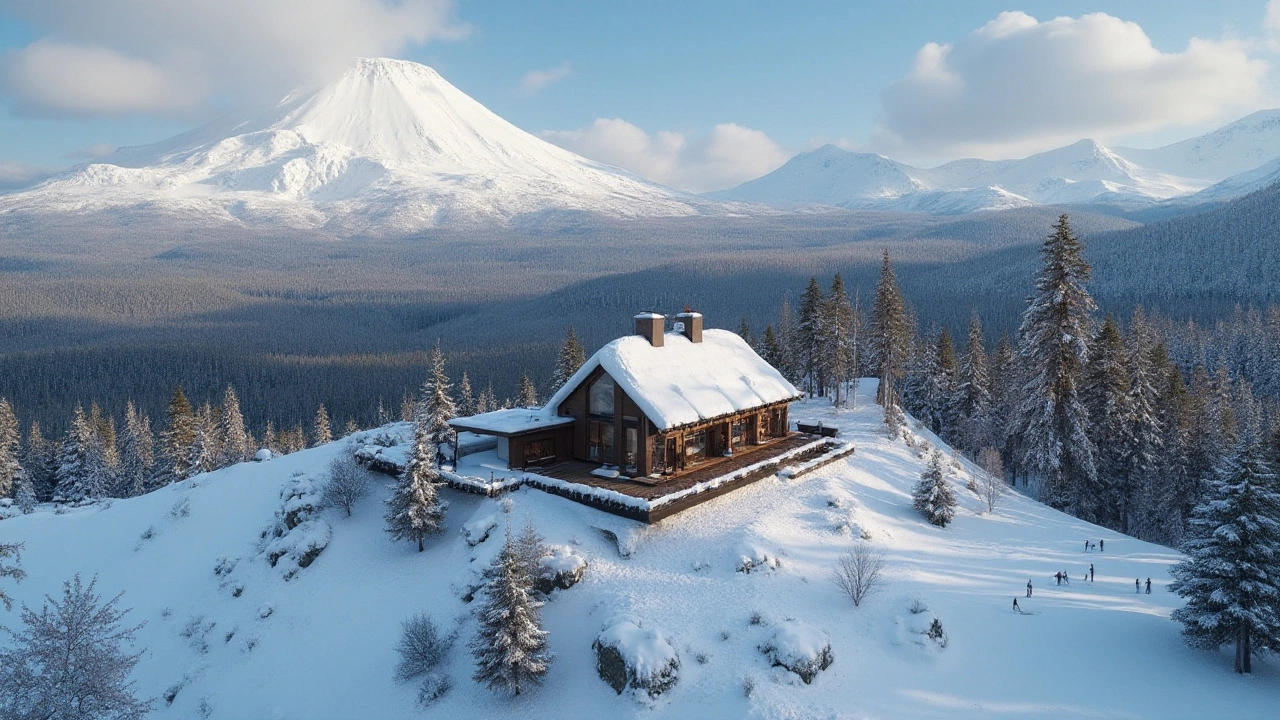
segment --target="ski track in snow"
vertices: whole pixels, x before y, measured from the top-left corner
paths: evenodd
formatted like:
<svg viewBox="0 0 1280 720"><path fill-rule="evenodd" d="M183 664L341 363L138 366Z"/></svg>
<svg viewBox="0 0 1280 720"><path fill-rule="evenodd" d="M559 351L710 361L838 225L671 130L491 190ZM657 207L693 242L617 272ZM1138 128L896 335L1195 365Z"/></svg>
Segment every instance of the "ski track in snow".
<svg viewBox="0 0 1280 720"><path fill-rule="evenodd" d="M419 555L411 543L392 543L383 528L382 505L391 479L378 476L376 489L347 519L339 509L324 512L334 537L316 562L287 583L256 554L257 537L280 505L279 490L298 473L319 479L332 455L351 451L344 440L263 463L241 464L130 500L55 515L48 509L0 522L0 541L24 541L25 583L6 586L20 603L37 604L74 573L97 574L104 597L121 591L147 651L134 674L141 694L154 697L185 681L171 707L159 699L150 718L189 718L204 699L214 718L548 718L596 715L625 718L1024 718L1264 718L1280 708L1280 674L1273 659L1260 661L1252 678L1233 675L1228 650L1213 655L1188 649L1168 615L1181 599L1165 590L1176 552L1086 524L1014 493L992 514L953 476L961 506L952 526L934 529L911 510L910 493L926 462L917 449L886 440L872 381L863 381L853 411L833 411L824 399L793 405L793 421L823 421L857 444L857 454L794 480L768 479L647 527L528 488L511 493L511 515L502 516L503 501L446 490L448 530ZM555 658L544 685L514 699L494 694L469 680L475 667L466 646L476 624L461 596L500 547L503 525L473 549L461 531L465 524L494 514L517 530L531 517L551 544L572 545L589 563L583 583L554 595L542 612ZM680 680L674 689L649 705L616 694L596 676L591 641L619 613L631 614L669 638L681 656ZM416 707L416 684L392 681L400 621L421 611L461 633L444 666L454 688L433 706ZM777 623L791 617L828 633L836 661L810 685L768 663L758 649ZM887 551L887 586L856 609L827 579L834 559L851 545L850 523ZM924 601L950 637L941 651L909 629L913 599ZM745 548L779 559L780 567L735 572ZM192 620L202 618L208 650L179 634ZM219 556L240 559L226 581L212 572ZM1083 553L1084 539L1107 540L1107 553ZM1132 592L1135 577L1153 580L1153 595ZM1052 575L1063 569L1073 584L1058 588ZM754 694L744 697L745 677L755 679ZM1093 561L1096 582L1080 580ZM1036 585L1033 598L1024 598L1028 577ZM19 620L16 610L0 620L11 626ZM243 595L232 598L230 584L243 584ZM1026 614L1010 611L1015 596ZM927 430L916 435L938 445ZM765 624L749 624L758 611Z"/></svg>

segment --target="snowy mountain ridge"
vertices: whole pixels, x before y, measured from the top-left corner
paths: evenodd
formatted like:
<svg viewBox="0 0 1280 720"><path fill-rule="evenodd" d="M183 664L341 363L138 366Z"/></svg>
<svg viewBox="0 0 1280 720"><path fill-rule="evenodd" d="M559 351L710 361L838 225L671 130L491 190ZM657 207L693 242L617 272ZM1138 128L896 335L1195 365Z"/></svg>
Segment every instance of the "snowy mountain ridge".
<svg viewBox="0 0 1280 720"><path fill-rule="evenodd" d="M106 160L69 171L27 190L0 197L0 215L15 213L110 213L131 210L207 219L211 222L275 222L304 227L335 225L360 230L409 231L430 227L506 223L525 215L557 211L581 211L611 217L679 216L725 211L724 206L656 185L621 170L582 158L515 127L454 87L428 66L400 60L360 59L338 79L323 87L296 90L270 111L245 121L227 117L152 146L122 149Z"/></svg>
<svg viewBox="0 0 1280 720"><path fill-rule="evenodd" d="M1179 202L1195 203L1233 198L1264 186L1257 168L1280 157L1280 109L1258 112L1211 133L1153 150L1108 147L1089 139L1017 160L960 159L934 168L917 168L877 155L847 151L829 145L796 156L774 172L725 191L710 193L706 196L723 201L753 202L788 208L804 205L826 205L862 209L911 210L948 214L1033 205L1110 203L1144 205L1175 199ZM1196 193L1216 185L1214 192L1198 197Z"/></svg>
<svg viewBox="0 0 1280 720"><path fill-rule="evenodd" d="M886 439L872 379L862 381L853 410L833 411L825 400L793 404L792 419L838 426L858 453L800 478L764 480L652 525L641 525L529 488L494 499L445 489L447 530L419 554L412 543L390 541L382 518L388 480L379 480L351 516L332 508L320 516L333 533L321 555L287 579L264 558L260 531L273 523L284 489L323 480L329 460L353 451L347 439L260 463L239 464L130 499L54 513L50 508L0 521L0 542L23 541L24 583L5 586L19 603L36 604L75 572L98 576L98 590L109 598L119 591L146 651L134 673L139 694L156 699L150 719L433 717L554 718L571 714L634 718L976 718L1267 717L1280 701L1280 671L1261 663L1248 683L1232 673L1230 656L1190 650L1167 615L1180 601L1164 589L1177 553L1072 519L1015 493L990 512L964 485L976 470L965 461L948 475L961 507L947 529L932 527L911 508L911 490L928 461L930 446L950 450L912 420L912 444ZM512 698L470 680L476 666L467 646L477 627L468 592L499 549L506 526L517 530L530 520L551 543L587 560L581 583L552 593L541 613L554 659L543 684ZM679 661L676 684L656 698L617 693L598 676L592 643L623 616ZM416 685L393 680L400 622L421 612L458 638L439 667L453 687L431 705L418 705ZM860 537L887 553L886 585L857 608L827 579L836 559ZM797 674L771 664L770 644L787 635L828 638L834 661L807 684ZM922 634L934 618L946 630L946 647ZM1082 543L1105 538L1106 553L1083 553ZM1134 579L1151 577L1152 595L1134 593ZM1058 571L1068 571L1070 584L1048 583ZM404 435L407 424L378 431ZM1082 580L1092 564L1097 580Z"/></svg>

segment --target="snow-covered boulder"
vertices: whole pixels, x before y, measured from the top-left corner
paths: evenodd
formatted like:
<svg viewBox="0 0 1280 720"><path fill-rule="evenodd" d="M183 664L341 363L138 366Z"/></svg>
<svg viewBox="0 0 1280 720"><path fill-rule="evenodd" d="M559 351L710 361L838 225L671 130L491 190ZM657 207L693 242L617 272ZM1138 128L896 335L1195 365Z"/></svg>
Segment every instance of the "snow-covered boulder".
<svg viewBox="0 0 1280 720"><path fill-rule="evenodd" d="M574 548L567 546L548 546L549 554L539 560L539 573L535 583L535 589L547 596L555 589L567 590L582 580L587 564L586 560Z"/></svg>
<svg viewBox="0 0 1280 720"><path fill-rule="evenodd" d="M735 554L737 559L736 571L750 574L755 571L776 569L782 565L776 554L772 554L756 544L749 542L742 542L738 547Z"/></svg>
<svg viewBox="0 0 1280 720"><path fill-rule="evenodd" d="M779 666L796 673L807 684L811 684L816 675L831 665L834 659L827 633L819 628L794 620L787 620L777 625L771 638L759 648L774 666Z"/></svg>
<svg viewBox="0 0 1280 720"><path fill-rule="evenodd" d="M622 616L612 620L597 637L593 644L597 659L597 671L600 677L619 694L630 687L634 693L655 698L673 687L678 679L680 664L677 651L660 630L644 627L636 617Z"/></svg>
<svg viewBox="0 0 1280 720"><path fill-rule="evenodd" d="M331 539L331 528L327 522L318 519L306 521L296 526L283 535L272 540L264 549L264 553L271 565L280 569L285 579L290 579L296 574L298 569L309 567L327 546Z"/></svg>
<svg viewBox="0 0 1280 720"><path fill-rule="evenodd" d="M492 530L498 526L501 517L495 512L486 514L471 520L462 526L461 531L468 545L474 547L489 538Z"/></svg>
<svg viewBox="0 0 1280 720"><path fill-rule="evenodd" d="M254 457L255 461L260 462L264 462L273 459L273 455L271 449L263 448L257 451Z"/></svg>
<svg viewBox="0 0 1280 720"><path fill-rule="evenodd" d="M281 490L282 507L278 514L278 519L288 529L292 529L309 519L317 513L321 507L320 492L310 480L304 477L295 478Z"/></svg>

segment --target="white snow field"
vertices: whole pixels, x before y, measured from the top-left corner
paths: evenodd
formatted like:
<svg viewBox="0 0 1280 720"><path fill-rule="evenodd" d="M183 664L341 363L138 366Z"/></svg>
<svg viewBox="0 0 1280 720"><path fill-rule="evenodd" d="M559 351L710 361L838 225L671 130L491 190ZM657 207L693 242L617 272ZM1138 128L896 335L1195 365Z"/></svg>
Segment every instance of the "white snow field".
<svg viewBox="0 0 1280 720"><path fill-rule="evenodd" d="M911 510L909 493L924 466L919 447L886 439L872 381L865 380L852 411L834 412L824 400L793 405L793 420L822 420L858 445L857 454L796 479L767 479L647 527L527 487L498 500L441 490L449 502L448 530L419 554L410 542L392 543L383 529L382 504L389 477L347 517L339 510L324 511L333 536L322 555L288 582L257 553L259 531L272 523L282 489L297 476L320 480L331 457L351 450L345 440L262 463L241 464L139 498L55 514L49 508L0 522L0 541L23 541L27 581L6 589L30 606L76 572L98 576L98 589L109 596L122 591L147 651L135 672L139 692L156 698L179 686L170 706L160 698L151 717L168 719L485 718L1269 718L1280 710L1280 674L1273 659L1259 662L1254 676L1233 675L1229 655L1191 651L1168 616L1180 599L1165 590L1177 553L1084 523L1012 494L989 516L963 484L967 473L952 476L962 507L946 530L929 526ZM555 658L543 685L514 698L493 693L470 680L474 666L467 646L476 624L462 597L502 541L504 524L522 527L531 518L551 544L569 546L589 563L582 583L554 593L542 612ZM633 618L679 653L679 680L665 694L616 693L597 676L591 643L619 616ZM425 612L460 636L444 664L453 689L429 707L417 706L417 685L394 682L395 644L403 618ZM861 533L887 552L886 586L856 609L828 579L830 567ZM759 648L773 638L828 638L835 661L809 683L769 663ZM949 636L945 649L920 634L936 616ZM473 542L490 515L499 525L473 548L461 530L469 525ZM1153 579L1153 594L1134 594L1134 578ZM1085 539L1106 540L1106 552L1083 553ZM1071 586L1055 586L1053 574L1068 571ZM756 561L750 574L736 571L745 556ZM17 610L0 615L6 625L18 622ZM916 615L908 609L917 599L929 609ZM1097 580L1083 581L1090 562ZM1015 595L1025 614L1010 610Z"/></svg>

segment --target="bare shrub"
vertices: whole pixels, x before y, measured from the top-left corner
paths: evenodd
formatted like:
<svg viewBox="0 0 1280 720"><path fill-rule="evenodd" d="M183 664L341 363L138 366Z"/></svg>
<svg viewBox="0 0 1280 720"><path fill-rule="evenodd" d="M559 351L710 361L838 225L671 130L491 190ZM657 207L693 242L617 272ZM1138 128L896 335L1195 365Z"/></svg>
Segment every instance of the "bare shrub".
<svg viewBox="0 0 1280 720"><path fill-rule="evenodd" d="M402 623L402 634L395 648L400 657L395 673L396 680L406 681L427 673L435 668L442 660L453 642L453 636L442 635L433 620L426 615L421 614L410 617Z"/></svg>
<svg viewBox="0 0 1280 720"><path fill-rule="evenodd" d="M884 554L865 541L859 541L846 553L839 558L831 575L831 579L841 592L849 597L857 608L868 595L877 591L883 584Z"/></svg>
<svg viewBox="0 0 1280 720"><path fill-rule="evenodd" d="M988 512L992 512L1007 489L1000 453L993 447L984 447L979 454L978 461L983 470L983 474L978 483L978 495L987 504Z"/></svg>
<svg viewBox="0 0 1280 720"><path fill-rule="evenodd" d="M351 516L354 505L369 492L368 472L356 462L352 456L340 455L332 460L328 467L329 478L321 488L321 502L326 506L343 508L349 518Z"/></svg>

